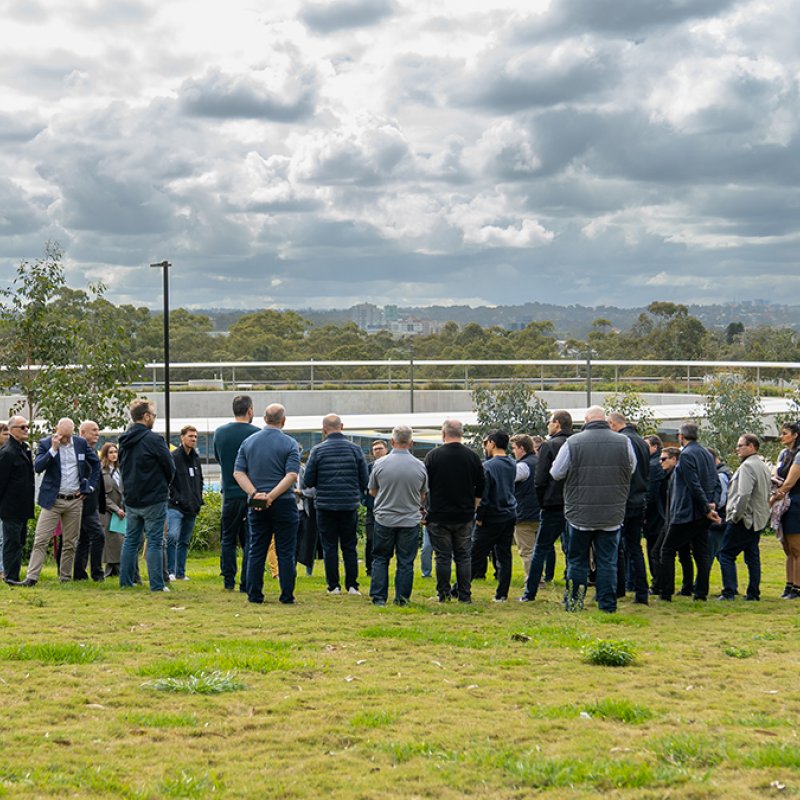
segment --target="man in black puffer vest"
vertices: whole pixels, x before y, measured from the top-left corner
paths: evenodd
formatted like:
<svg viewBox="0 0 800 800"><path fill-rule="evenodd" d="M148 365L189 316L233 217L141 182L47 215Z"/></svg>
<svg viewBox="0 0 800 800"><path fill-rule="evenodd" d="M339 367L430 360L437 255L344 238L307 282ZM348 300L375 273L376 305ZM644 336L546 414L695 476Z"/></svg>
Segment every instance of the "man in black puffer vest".
<svg viewBox="0 0 800 800"><path fill-rule="evenodd" d="M648 605L648 583L641 541L645 510L647 502L650 470L650 456L648 443L638 434L634 425L627 421L624 415L618 412L610 412L607 418L611 430L628 437L633 447L636 459L636 465L630 480L630 489L621 534L618 562L618 573L617 596L624 597L626 585L626 563L631 564L635 596L634 603Z"/></svg>
<svg viewBox="0 0 800 800"><path fill-rule="evenodd" d="M630 479L636 464L635 452L629 438L610 430L603 407L593 406L586 411L584 429L564 443L551 469L551 475L556 479L564 479L564 515L570 527L567 584L565 607L570 611L582 609L588 580L590 546L594 546L597 576L597 602L600 610L611 613L617 610L616 588L617 556L621 526L624 520L630 485Z"/></svg>

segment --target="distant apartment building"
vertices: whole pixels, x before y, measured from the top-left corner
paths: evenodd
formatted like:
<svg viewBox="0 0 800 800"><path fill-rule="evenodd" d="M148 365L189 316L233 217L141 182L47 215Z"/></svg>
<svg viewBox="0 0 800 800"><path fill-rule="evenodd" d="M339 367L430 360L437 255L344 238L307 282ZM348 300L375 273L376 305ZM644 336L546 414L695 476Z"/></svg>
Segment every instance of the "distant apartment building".
<svg viewBox="0 0 800 800"><path fill-rule="evenodd" d="M351 308L351 320L357 324L360 329L372 334L382 331L388 331L396 337L422 335L440 332L443 325L441 322L400 316L396 305L388 305L382 308L370 303L362 303Z"/></svg>

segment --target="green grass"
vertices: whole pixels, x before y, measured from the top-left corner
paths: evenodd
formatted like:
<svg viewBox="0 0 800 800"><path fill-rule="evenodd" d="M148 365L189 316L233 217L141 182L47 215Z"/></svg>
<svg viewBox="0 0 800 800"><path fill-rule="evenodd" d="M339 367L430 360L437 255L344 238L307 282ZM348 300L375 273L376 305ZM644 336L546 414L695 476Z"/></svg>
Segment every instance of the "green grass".
<svg viewBox="0 0 800 800"><path fill-rule="evenodd" d="M65 642L67 643L51 642L46 643L10 645L0 648L0 660L13 661L36 661L48 665L85 664L96 662L102 658L102 652L100 648L91 644Z"/></svg>
<svg viewBox="0 0 800 800"><path fill-rule="evenodd" d="M593 665L615 667L626 667L632 665L636 659L635 648L628 642L609 640L597 640L584 648L584 657L587 662Z"/></svg>
<svg viewBox="0 0 800 800"><path fill-rule="evenodd" d="M616 800L745 800L778 792L769 783L786 784L783 796L799 795L800 750L793 735L798 699L791 668L796 660L797 607L777 599L783 587L783 555L774 539L762 542L763 587L761 604L695 604L686 598L642 608L623 598L616 616L598 613L590 591L584 612L566 614L560 605L563 583L542 589L534 603L493 605L494 582L476 581L473 607L436 603L434 581L416 576L412 606L374 609L367 597L327 596L323 575L298 577L296 607L279 605L276 582L265 582L266 602L258 607L222 589L217 556L189 558L190 581L157 598L144 589L122 592L112 583L61 586L50 564L33 590L0 587L0 669L0 798L73 798L266 797L344 800L435 798L439 800L612 797ZM584 651L600 640L637 654L635 669L604 669L584 661ZM758 649L757 656L742 659L724 655L724 648ZM523 585L516 557L511 596ZM717 569L712 574L712 595L720 583Z"/></svg>

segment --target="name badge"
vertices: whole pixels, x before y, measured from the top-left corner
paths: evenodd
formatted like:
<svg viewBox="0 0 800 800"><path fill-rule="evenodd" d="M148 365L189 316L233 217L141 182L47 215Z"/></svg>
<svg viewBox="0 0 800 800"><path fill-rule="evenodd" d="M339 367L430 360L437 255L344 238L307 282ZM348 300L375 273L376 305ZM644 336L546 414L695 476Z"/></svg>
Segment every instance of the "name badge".
<svg viewBox="0 0 800 800"><path fill-rule="evenodd" d="M193 467L189 467L188 470L189 476L193 478L194 476L195 478L195 471Z"/></svg>
<svg viewBox="0 0 800 800"><path fill-rule="evenodd" d="M77 460L80 461L84 461L85 459L85 454L80 453L78 454L77 455Z"/></svg>

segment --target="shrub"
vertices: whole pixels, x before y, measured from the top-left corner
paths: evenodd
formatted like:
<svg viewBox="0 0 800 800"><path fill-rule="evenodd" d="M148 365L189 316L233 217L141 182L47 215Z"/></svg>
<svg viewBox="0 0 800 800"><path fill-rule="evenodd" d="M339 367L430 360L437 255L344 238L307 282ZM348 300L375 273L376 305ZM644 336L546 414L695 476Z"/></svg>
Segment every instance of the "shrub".
<svg viewBox="0 0 800 800"><path fill-rule="evenodd" d="M627 642L615 640L597 640L583 650L585 660L589 663L596 665L618 667L630 666L635 660L635 652L632 646Z"/></svg>

